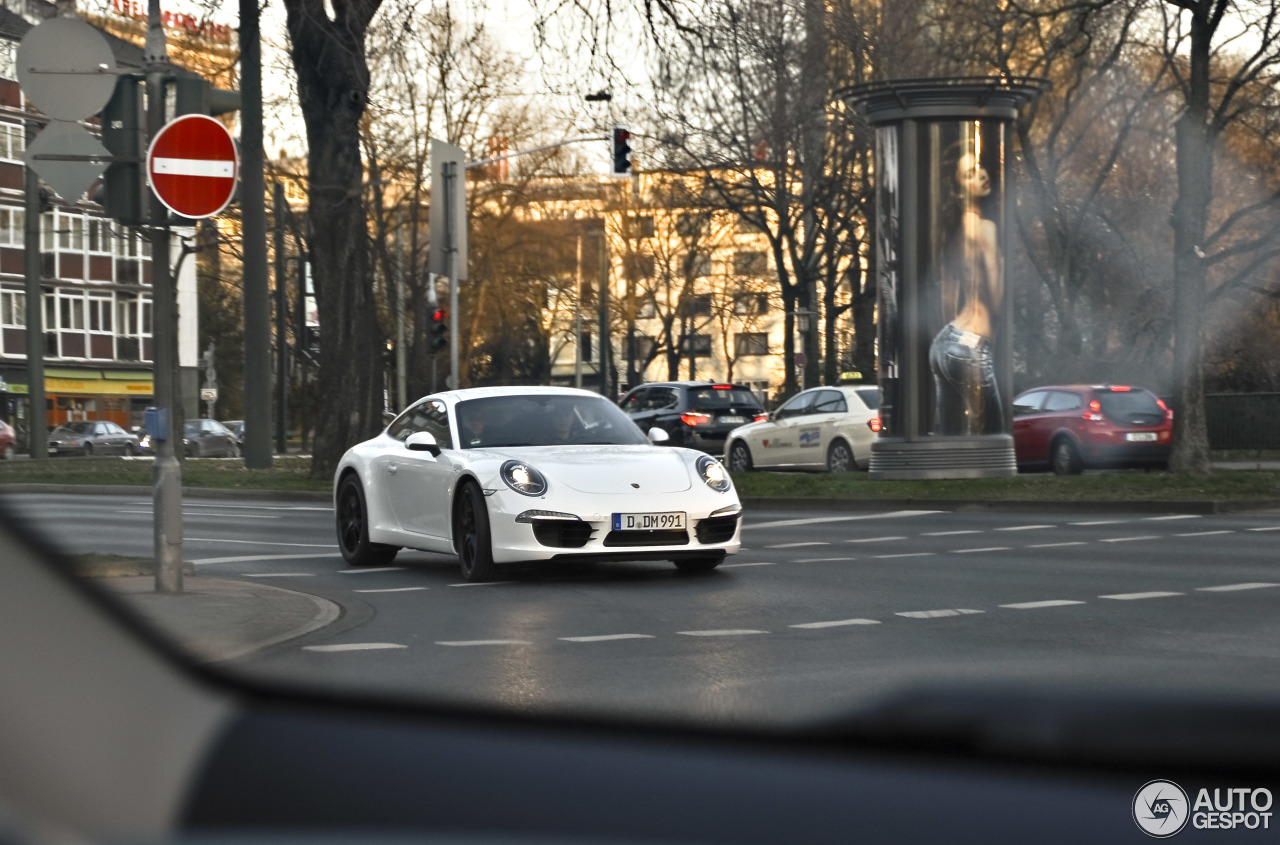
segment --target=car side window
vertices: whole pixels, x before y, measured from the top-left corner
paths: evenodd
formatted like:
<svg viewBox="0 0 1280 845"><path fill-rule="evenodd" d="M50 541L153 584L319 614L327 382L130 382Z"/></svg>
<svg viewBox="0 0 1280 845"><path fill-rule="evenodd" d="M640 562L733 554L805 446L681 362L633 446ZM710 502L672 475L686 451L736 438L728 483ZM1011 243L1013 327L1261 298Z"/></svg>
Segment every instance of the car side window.
<svg viewBox="0 0 1280 845"><path fill-rule="evenodd" d="M777 409L773 419L778 420L810 413L814 397L814 393L801 393L789 400Z"/></svg>
<svg viewBox="0 0 1280 845"><path fill-rule="evenodd" d="M642 388L634 391L626 398L622 404L623 410L629 414L634 414L646 410L647 406L648 398L653 391L648 388Z"/></svg>
<svg viewBox="0 0 1280 845"><path fill-rule="evenodd" d="M1061 391L1052 391L1044 405L1044 412L1057 412L1077 410L1083 408L1083 401L1078 394Z"/></svg>
<svg viewBox="0 0 1280 845"><path fill-rule="evenodd" d="M450 432L448 412L443 402L436 400L428 400L412 407L395 420L387 430L388 435L403 443L412 433L425 432L432 434L440 448L453 448L453 440Z"/></svg>
<svg viewBox="0 0 1280 845"><path fill-rule="evenodd" d="M1014 416L1022 416L1039 412L1041 406L1046 398L1048 391L1034 391L1014 400L1013 412Z"/></svg>
<svg viewBox="0 0 1280 845"><path fill-rule="evenodd" d="M651 409L658 410L676 408L678 404L678 397L676 391L668 388L669 389L656 389L651 392L649 406Z"/></svg>
<svg viewBox="0 0 1280 845"><path fill-rule="evenodd" d="M815 398L813 408L813 413L844 413L848 411L848 407L844 394L835 390L825 390L818 392Z"/></svg>

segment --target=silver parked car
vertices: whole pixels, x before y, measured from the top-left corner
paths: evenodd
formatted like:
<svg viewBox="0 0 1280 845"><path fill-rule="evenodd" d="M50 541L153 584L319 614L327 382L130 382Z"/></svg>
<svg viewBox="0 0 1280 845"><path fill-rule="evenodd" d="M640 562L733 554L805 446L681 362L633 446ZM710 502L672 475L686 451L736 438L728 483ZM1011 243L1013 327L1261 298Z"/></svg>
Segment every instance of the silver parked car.
<svg viewBox="0 0 1280 845"><path fill-rule="evenodd" d="M140 451L138 437L112 422L98 420L94 421L72 421L59 426L49 434L48 449L50 456L69 455L139 455Z"/></svg>
<svg viewBox="0 0 1280 845"><path fill-rule="evenodd" d="M186 420L183 427L183 436L184 452L187 457L240 457L240 448L235 434L220 422L209 419Z"/></svg>

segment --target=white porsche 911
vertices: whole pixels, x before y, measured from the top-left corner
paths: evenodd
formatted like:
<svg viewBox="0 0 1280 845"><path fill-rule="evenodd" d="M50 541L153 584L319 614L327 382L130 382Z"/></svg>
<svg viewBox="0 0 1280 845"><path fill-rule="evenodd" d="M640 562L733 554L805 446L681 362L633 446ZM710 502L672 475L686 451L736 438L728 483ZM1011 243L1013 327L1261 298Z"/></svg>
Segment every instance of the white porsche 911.
<svg viewBox="0 0 1280 845"><path fill-rule="evenodd" d="M403 547L456 554L466 581L491 580L497 564L570 559L611 560L670 560L683 571L706 572L739 550L740 502L726 470L715 458L691 449L656 447L667 438L661 429L646 435L614 403L589 391L547 387L499 387L456 390L426 396L401 413L381 434L346 451L335 473L334 491L337 537L344 559L352 565L385 564Z"/></svg>

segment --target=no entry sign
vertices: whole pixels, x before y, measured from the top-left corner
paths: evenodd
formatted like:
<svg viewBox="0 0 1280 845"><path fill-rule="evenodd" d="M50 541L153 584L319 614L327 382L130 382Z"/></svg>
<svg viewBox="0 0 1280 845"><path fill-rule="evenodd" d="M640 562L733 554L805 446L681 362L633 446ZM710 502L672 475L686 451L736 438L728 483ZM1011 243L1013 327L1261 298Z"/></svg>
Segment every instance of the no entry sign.
<svg viewBox="0 0 1280 845"><path fill-rule="evenodd" d="M217 214L228 204L233 196L238 176L238 153L231 135L223 124L206 115L191 114L178 117L166 124L156 135L149 148L147 159L148 180L154 193L165 206L178 215L189 218L202 218Z"/></svg>

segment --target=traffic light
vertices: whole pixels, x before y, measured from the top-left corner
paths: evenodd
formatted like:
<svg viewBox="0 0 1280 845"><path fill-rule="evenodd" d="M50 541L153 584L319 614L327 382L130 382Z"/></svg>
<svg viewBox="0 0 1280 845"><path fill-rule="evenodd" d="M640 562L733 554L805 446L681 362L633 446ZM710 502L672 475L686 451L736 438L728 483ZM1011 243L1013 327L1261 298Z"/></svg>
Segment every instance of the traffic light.
<svg viewBox="0 0 1280 845"><path fill-rule="evenodd" d="M93 193L93 199L103 206L105 214L126 225L139 225L149 220L149 204L145 186L144 163L146 146L143 83L140 78L121 74L117 79L113 95L101 112L102 143L112 156L126 157L131 160L110 162L104 174L101 186Z"/></svg>
<svg viewBox="0 0 1280 845"><path fill-rule="evenodd" d="M448 344L448 331L447 312L442 308L436 308L432 316L432 325L430 329L430 348L433 352L445 348Z"/></svg>
<svg viewBox="0 0 1280 845"><path fill-rule="evenodd" d="M171 73L171 83L174 89L174 117L189 114L201 114L211 116L216 116L239 110L241 106L241 92L215 88L208 80L194 72L179 68Z"/></svg>
<svg viewBox="0 0 1280 845"><path fill-rule="evenodd" d="M630 144L631 133L625 126L615 126L612 131L612 146L613 164L612 171L615 176L625 176L630 170L632 166L631 156L632 148Z"/></svg>

